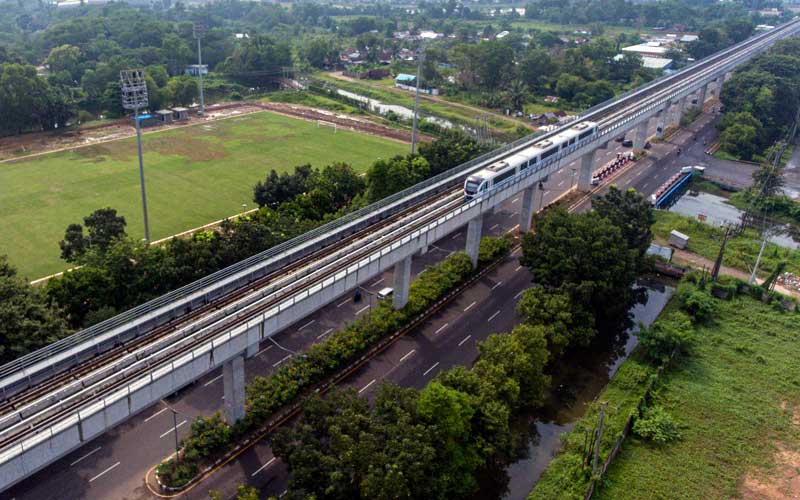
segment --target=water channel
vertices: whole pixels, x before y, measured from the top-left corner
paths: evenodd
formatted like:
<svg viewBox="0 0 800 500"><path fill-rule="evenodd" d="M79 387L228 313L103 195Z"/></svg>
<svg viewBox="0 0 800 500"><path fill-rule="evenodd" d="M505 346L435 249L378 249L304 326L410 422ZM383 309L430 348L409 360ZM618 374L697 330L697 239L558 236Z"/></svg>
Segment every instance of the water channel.
<svg viewBox="0 0 800 500"><path fill-rule="evenodd" d="M503 471L497 471L493 478L483 478L481 490L472 498L485 499L524 500L560 446L559 435L572 429L575 423L585 412L590 404L600 393L623 362L630 354L638 341L636 336L639 322L649 326L661 312L674 292L673 288L660 283L647 281L638 283L648 291L646 304L637 305L632 309L633 327L619 335L608 344L591 348L566 360L563 366L553 376L553 391L545 407L521 416L514 426L527 442L527 451L523 453L523 457L510 465Z"/></svg>
<svg viewBox="0 0 800 500"><path fill-rule="evenodd" d="M369 109L382 115L385 115L391 112L406 120L412 120L414 115L413 110L399 105L386 104L381 101L363 96L358 94L340 89L337 89L337 93L347 98L361 102L367 105ZM453 123L447 120L433 116L420 117L423 121L427 121L435 124L441 127L449 129L453 128Z"/></svg>

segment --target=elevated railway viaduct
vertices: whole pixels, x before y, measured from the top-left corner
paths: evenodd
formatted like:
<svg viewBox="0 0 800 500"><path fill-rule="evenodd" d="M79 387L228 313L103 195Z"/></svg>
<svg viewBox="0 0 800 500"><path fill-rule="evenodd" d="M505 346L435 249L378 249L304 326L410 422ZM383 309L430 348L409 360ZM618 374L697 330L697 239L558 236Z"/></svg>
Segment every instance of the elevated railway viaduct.
<svg viewBox="0 0 800 500"><path fill-rule="evenodd" d="M580 160L578 189L589 190L594 151L607 147L609 140L632 131L635 149L643 149L649 124L655 119L659 133L678 120L694 100L700 107L712 92L718 93L725 78L734 68L800 29L800 21L795 20L699 61L677 73L659 79L586 111L577 119L597 122L599 131L465 203L461 186L469 175L563 130L528 136L349 215L5 365L0 370L0 492L218 367L223 368L226 418L233 422L244 415L244 358L256 353L259 343L387 269L394 267L394 307L404 307L407 299L412 257L438 240L467 225L466 253L476 262L484 214L511 197L523 192L520 231L528 231L536 202L538 183L575 160Z"/></svg>

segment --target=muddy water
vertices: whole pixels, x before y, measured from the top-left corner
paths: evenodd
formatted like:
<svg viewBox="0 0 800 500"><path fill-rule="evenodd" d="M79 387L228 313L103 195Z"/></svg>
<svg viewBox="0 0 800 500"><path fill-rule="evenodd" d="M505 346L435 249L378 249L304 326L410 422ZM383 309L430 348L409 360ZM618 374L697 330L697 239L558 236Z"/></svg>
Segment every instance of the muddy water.
<svg viewBox="0 0 800 500"><path fill-rule="evenodd" d="M523 457L502 470L495 471L492 478L484 478L482 489L475 498L519 500L525 498L552 459L560 444L559 435L572 429L575 423L586 411L588 405L599 394L622 363L630 354L637 342L636 334L639 326L635 326L602 346L596 346L566 361L564 366L553 378L553 394L544 408L523 416L516 423L515 428L522 437L527 449L520 452ZM647 304L635 306L632 311L634 324L650 325L666 305L674 290L657 283L639 283L647 288Z"/></svg>

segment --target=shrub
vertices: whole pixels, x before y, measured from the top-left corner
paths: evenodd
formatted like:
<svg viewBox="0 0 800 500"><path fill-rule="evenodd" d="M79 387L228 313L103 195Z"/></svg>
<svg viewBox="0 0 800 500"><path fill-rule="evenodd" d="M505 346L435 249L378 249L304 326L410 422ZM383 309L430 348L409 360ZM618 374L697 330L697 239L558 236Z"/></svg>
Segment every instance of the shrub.
<svg viewBox="0 0 800 500"><path fill-rule="evenodd" d="M677 425L670 414L660 406L654 406L649 408L645 408L640 416L634 420L633 431L637 436L659 445L666 444L675 440L680 439L681 436Z"/></svg>
<svg viewBox="0 0 800 500"><path fill-rule="evenodd" d="M685 353L689 351L694 341L694 330L689 317L685 313L677 312L668 319L658 321L649 328L642 326L638 336L640 344L649 358L656 361L664 361L674 354Z"/></svg>
<svg viewBox="0 0 800 500"><path fill-rule="evenodd" d="M681 308L691 316L696 323L703 323L709 320L713 315L715 308L714 300L707 292L699 290L695 290L688 293L681 298Z"/></svg>

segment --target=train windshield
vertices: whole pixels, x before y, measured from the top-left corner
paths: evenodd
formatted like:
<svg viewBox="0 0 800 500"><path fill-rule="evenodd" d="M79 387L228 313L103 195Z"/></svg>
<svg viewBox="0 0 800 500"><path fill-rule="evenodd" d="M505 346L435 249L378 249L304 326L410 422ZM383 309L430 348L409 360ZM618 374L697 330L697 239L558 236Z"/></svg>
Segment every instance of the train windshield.
<svg viewBox="0 0 800 500"><path fill-rule="evenodd" d="M477 181L470 179L466 182L465 189L466 193L471 195L476 194L480 185L480 181Z"/></svg>

